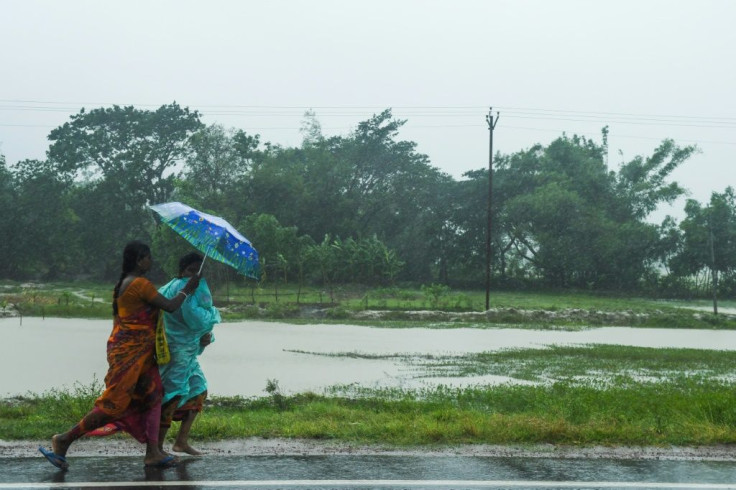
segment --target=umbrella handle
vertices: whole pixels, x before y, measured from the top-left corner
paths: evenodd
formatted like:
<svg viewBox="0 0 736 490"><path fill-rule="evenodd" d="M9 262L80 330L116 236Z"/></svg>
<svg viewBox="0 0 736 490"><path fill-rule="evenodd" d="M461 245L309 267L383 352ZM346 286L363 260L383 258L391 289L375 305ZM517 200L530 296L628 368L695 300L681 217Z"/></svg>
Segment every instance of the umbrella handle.
<svg viewBox="0 0 736 490"><path fill-rule="evenodd" d="M203 260L200 265L199 271L198 272L198 276L201 276L202 269L205 261L206 261L207 255L205 252ZM209 249L208 250L209 252Z"/></svg>

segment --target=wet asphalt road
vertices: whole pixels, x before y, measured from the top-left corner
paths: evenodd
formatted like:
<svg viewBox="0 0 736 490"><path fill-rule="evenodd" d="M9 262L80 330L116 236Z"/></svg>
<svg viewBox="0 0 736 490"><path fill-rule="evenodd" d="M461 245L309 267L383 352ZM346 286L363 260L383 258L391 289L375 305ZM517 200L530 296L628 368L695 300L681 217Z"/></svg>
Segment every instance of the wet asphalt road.
<svg viewBox="0 0 736 490"><path fill-rule="evenodd" d="M178 467L161 470L143 468L141 457L71 457L69 472L58 471L40 456L35 458L0 458L0 488L167 488L197 489L232 488L338 488L361 489L440 488L444 489L495 488L535 489L546 488L731 488L736 489L736 461L611 460L597 459L525 458L444 456L207 456L182 460Z"/></svg>

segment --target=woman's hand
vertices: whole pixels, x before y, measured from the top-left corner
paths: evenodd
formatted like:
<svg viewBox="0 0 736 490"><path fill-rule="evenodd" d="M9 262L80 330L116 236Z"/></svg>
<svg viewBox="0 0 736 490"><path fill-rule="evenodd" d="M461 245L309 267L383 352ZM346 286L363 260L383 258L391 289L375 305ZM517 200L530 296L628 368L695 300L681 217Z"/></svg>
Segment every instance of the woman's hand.
<svg viewBox="0 0 736 490"><path fill-rule="evenodd" d="M211 342L212 334L208 333L206 334L200 338L200 346L204 348L205 347L212 343Z"/></svg>
<svg viewBox="0 0 736 490"><path fill-rule="evenodd" d="M192 276L184 287L183 290L187 295L192 294L197 288L199 284L201 276L198 274Z"/></svg>
<svg viewBox="0 0 736 490"><path fill-rule="evenodd" d="M200 281L200 275L197 274L191 277L185 286L175 295L170 299L160 294L159 294L153 299L152 304L162 309L167 312L171 313L179 309L186 299L193 293L194 293L198 286Z"/></svg>

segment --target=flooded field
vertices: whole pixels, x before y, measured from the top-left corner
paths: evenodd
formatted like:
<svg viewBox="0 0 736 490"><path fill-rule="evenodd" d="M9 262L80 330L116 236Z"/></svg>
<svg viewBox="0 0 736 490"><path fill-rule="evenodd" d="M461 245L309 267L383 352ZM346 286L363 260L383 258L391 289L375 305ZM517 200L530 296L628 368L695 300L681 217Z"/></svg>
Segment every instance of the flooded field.
<svg viewBox="0 0 736 490"><path fill-rule="evenodd" d="M507 328L491 329L389 329L344 325L296 325L268 322L248 321L222 324L216 327L216 342L208 347L200 359L213 395L264 396L267 380L277 380L284 393L316 391L338 384L354 384L367 387L419 387L440 384L459 386L507 382L511 379L501 376L450 378L426 378L398 358L386 359L379 356L420 354L459 355L510 348L536 348L556 344L612 344L645 347L667 347L724 350L736 350L736 331L608 327L577 331L556 331ZM42 392L56 388L71 388L76 383L89 384L95 379L101 382L106 372L105 344L111 329L111 321L96 320L23 318L22 325L17 317L0 320L3 341L0 347L0 396Z"/></svg>

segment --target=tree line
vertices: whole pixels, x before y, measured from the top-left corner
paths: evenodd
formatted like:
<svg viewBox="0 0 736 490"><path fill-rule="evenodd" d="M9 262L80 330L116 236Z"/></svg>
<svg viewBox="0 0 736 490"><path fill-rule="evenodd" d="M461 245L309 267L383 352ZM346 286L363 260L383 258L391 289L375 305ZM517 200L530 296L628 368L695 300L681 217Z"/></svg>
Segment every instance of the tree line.
<svg viewBox="0 0 736 490"><path fill-rule="evenodd" d="M485 278L485 241L487 225L488 168L480 168L455 179L432 166L428 157L416 151L416 143L398 138L403 122L388 109L361 122L348 135L325 136L314 113L305 113L301 146L287 147L262 141L259 135L217 125L204 125L198 112L174 103L152 110L115 106L81 111L50 132L46 159L10 163L0 154L0 199L7 218L0 220L1 248L0 279L74 279L109 280L117 277L122 246L133 238L151 243L160 267L172 273L176 257L189 246L157 221L145 205L177 200L226 219L251 240L262 258L264 280L276 282L385 285L397 282L439 283L460 287L483 287ZM732 187L714 193L707 204L687 199L682 221L668 217L658 224L646 221L657 208L686 194L686 189L670 177L698 149L665 140L648 156L638 156L611 169L607 163L607 128L603 128L600 143L581 136L564 134L547 145L538 144L519 152L494 156L491 232L493 285L498 288L566 288L686 295L709 293L714 283L722 294L736 293L736 201Z"/></svg>

